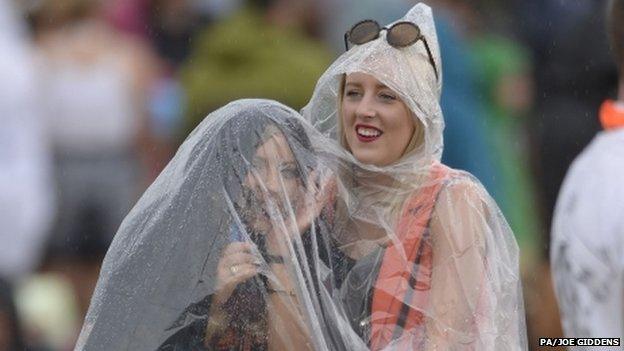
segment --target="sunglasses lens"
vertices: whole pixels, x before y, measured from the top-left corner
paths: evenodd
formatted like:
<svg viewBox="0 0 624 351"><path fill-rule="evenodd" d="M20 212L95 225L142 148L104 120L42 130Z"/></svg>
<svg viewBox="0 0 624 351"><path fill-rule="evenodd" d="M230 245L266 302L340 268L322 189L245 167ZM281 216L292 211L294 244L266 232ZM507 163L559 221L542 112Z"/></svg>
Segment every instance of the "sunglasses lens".
<svg viewBox="0 0 624 351"><path fill-rule="evenodd" d="M411 23L399 23L395 25L388 31L387 36L387 40L389 44L395 47L403 47L408 46L412 44L417 41L421 34L419 27Z"/></svg>
<svg viewBox="0 0 624 351"><path fill-rule="evenodd" d="M374 21L364 21L357 24L350 30L349 35L349 41L354 44L359 45L368 42L377 38L379 34L380 30L379 24Z"/></svg>

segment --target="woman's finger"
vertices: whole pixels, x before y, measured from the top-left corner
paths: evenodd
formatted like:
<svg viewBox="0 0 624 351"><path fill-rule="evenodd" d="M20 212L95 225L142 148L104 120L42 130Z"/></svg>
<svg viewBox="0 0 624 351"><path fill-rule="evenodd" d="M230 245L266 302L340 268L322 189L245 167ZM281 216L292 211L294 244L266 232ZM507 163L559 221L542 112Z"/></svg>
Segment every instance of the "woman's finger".
<svg viewBox="0 0 624 351"><path fill-rule="evenodd" d="M235 286L245 281L259 272L258 266L251 264L241 264L227 267L225 272L227 276L226 281L226 286Z"/></svg>
<svg viewBox="0 0 624 351"><path fill-rule="evenodd" d="M313 220L320 215L322 209L328 202L332 192L335 191L336 179L331 173L329 173L314 181L308 181L308 192L302 196L304 196L304 200L300 210L297 216L297 220L300 231L305 231ZM311 176L317 177L315 171L311 172ZM316 184L311 184L318 182L318 189Z"/></svg>
<svg viewBox="0 0 624 351"><path fill-rule="evenodd" d="M332 174L327 174L321 179L319 189L319 195L322 196L326 196L330 194L335 191L337 183L337 178Z"/></svg>
<svg viewBox="0 0 624 351"><path fill-rule="evenodd" d="M223 257L225 266L232 266L246 264L251 264L258 265L262 262L260 258L256 255L246 252L241 252L239 251Z"/></svg>
<svg viewBox="0 0 624 351"><path fill-rule="evenodd" d="M219 278L220 282L218 285L214 302L218 305L225 303L230 297L237 285L245 281L258 274L259 270L257 266L250 264L244 264L236 266L222 267L219 271Z"/></svg>
<svg viewBox="0 0 624 351"><path fill-rule="evenodd" d="M233 242L229 244L228 244L224 250L223 252L223 256L226 257L237 252L252 252L252 248L253 246L251 243L247 242Z"/></svg>
<svg viewBox="0 0 624 351"><path fill-rule="evenodd" d="M312 194L316 192L318 190L319 180L320 180L319 175L320 175L318 171L317 170L313 170L308 174L307 185L306 189L308 194Z"/></svg>

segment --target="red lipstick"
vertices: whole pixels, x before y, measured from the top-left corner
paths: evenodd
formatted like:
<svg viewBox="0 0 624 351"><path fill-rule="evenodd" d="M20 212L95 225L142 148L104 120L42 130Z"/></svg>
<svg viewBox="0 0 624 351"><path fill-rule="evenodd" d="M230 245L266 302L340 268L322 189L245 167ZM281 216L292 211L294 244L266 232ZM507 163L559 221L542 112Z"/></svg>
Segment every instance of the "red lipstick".
<svg viewBox="0 0 624 351"><path fill-rule="evenodd" d="M364 143L372 142L378 139L383 133L381 130L373 126L364 124L356 124L355 127L356 136L360 142L366 142ZM369 131L365 132L361 129L366 129ZM369 132L373 131L373 133Z"/></svg>

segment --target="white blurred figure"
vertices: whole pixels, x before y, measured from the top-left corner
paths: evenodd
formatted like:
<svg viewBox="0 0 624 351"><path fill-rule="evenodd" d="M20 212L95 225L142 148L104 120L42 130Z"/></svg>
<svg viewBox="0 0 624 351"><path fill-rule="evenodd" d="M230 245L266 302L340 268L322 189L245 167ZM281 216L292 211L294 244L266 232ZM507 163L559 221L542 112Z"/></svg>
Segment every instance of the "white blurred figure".
<svg viewBox="0 0 624 351"><path fill-rule="evenodd" d="M605 130L599 133L573 163L569 169L558 197L552 229L551 261L556 293L562 318L564 332L567 337L624 337L624 246L624 149L624 77L622 73L624 66L624 0L612 0L609 6L609 27L612 49L620 71L618 101L606 100L600 110L600 119Z"/></svg>
<svg viewBox="0 0 624 351"><path fill-rule="evenodd" d="M24 350L24 342L21 317L15 306L14 287L27 280L40 263L43 245L49 231L54 208L49 149L45 139L43 127L44 123L39 104L37 89L38 83L32 50L13 0L0 0L0 53L0 102L0 350Z"/></svg>
<svg viewBox="0 0 624 351"><path fill-rule="evenodd" d="M0 147L0 277L15 281L32 271L39 262L43 243L46 238L53 213L53 198L50 167L50 158L48 146L44 137L43 123L37 91L38 85L32 51L26 34L12 0L0 0L0 52L4 53L0 58Z"/></svg>
<svg viewBox="0 0 624 351"><path fill-rule="evenodd" d="M135 201L140 190L144 165L151 141L148 125L147 99L149 90L156 76L157 64L148 48L141 42L115 31L104 19L100 0L46 0L39 2L32 15L41 62L43 97L49 133L54 151L54 162L59 202L57 221L50 241L46 268L63 274L73 284L81 316L85 313L98 274L100 262L121 221Z"/></svg>

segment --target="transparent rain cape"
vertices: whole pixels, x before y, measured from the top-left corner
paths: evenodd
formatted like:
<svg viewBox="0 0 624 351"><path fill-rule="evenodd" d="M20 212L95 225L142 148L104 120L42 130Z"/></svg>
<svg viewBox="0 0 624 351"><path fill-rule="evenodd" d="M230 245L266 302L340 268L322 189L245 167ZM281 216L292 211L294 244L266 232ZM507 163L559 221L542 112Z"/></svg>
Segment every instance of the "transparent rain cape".
<svg viewBox="0 0 624 351"><path fill-rule="evenodd" d="M353 262L338 249L331 232L332 206L324 189L330 189L331 175L322 157L317 156L309 133L314 133L297 112L275 102L264 100L239 100L211 113L190 135L169 164L124 220L105 258L98 283L77 346L77 350L188 350L219 349L234 350L293 349L344 350L365 347L350 327L343 309L339 286ZM227 284L231 290L227 296L219 295Z"/></svg>
<svg viewBox="0 0 624 351"><path fill-rule="evenodd" d="M416 123L422 126L421 137L412 139L405 153L395 164L381 168L362 164L347 155L333 153L338 161L339 187L336 217L348 221L340 231L335 224L334 231L345 253L357 260L344 286L357 282L367 291L365 306L355 309L361 313L359 320L367 326L366 333L359 333L372 349L447 350L527 350L526 329L518 263L518 249L512 232L496 204L479 182L468 173L450 169L441 164L444 122L439 103L442 88L441 79L437 80L422 40L403 48L392 48L386 40L386 31L382 31L379 38L364 44L354 46L336 60L320 78L310 101L301 113L317 130L334 142L323 151L332 155L336 142L345 147L344 134L355 131L341 129L339 110L345 75L354 72L369 74L397 93L411 111ZM416 4L400 21L415 22L428 42L438 73L442 73L440 53L431 9L423 4Z"/></svg>
<svg viewBox="0 0 624 351"><path fill-rule="evenodd" d="M390 48L383 38L349 50L322 77L303 118L293 110L267 100L239 100L211 113L189 136L176 155L124 220L104 261L99 280L76 349L89 350L509 350L526 349L523 303L520 288L517 245L509 228L492 199L472 176L441 165L443 119L438 104L440 89L423 49L419 44L399 50ZM337 121L338 93L343 72L367 71L399 93L424 126L423 140L395 165L381 168L361 164L340 145ZM419 4L405 17L419 24L428 40L441 71L435 32L429 9Z"/></svg>

